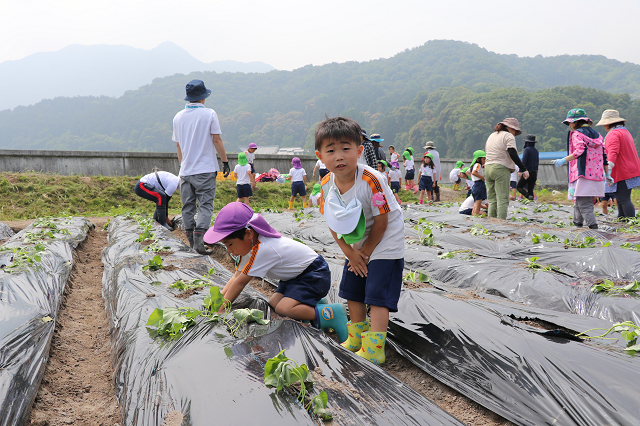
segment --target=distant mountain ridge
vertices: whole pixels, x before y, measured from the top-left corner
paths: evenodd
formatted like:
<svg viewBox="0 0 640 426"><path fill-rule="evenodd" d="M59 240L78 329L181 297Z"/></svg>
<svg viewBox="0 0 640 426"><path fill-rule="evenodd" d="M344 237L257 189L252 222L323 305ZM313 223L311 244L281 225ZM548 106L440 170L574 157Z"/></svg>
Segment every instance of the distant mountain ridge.
<svg viewBox="0 0 640 426"><path fill-rule="evenodd" d="M120 45L71 45L57 51L37 53L19 60L0 62L0 110L13 108L19 105L27 105L61 96L69 97L80 96L122 96L126 90L135 90L157 78L169 76L177 73L188 74L194 72L214 71L218 73L226 72L263 73L275 69L270 65L260 62L242 62L227 60L204 63L193 57L188 52L172 42L164 42L155 48L147 50Z"/></svg>
<svg viewBox="0 0 640 426"><path fill-rule="evenodd" d="M633 135L640 135L640 90L640 66L595 56L572 56L521 58L514 55L500 55L469 43L443 40L436 40L386 59L307 66L291 71L275 71L254 74L197 72L154 79L152 83L127 92L119 98L97 97L54 98L32 106L0 111L0 148L72 150L175 151L175 144L172 140L172 119L185 104L183 100L185 84L194 77L204 80L213 93L206 103L218 113L226 146L231 152L250 143L305 148L312 152L314 126L326 116L342 115L355 119L370 133L382 133L386 143L401 148L411 146L420 150L426 141L433 140L446 155L467 155L482 146L495 123L507 116L518 118L525 132L538 134L541 145L550 150L562 149L567 127L561 123L568 109L584 107L593 119L610 107L619 110Z"/></svg>

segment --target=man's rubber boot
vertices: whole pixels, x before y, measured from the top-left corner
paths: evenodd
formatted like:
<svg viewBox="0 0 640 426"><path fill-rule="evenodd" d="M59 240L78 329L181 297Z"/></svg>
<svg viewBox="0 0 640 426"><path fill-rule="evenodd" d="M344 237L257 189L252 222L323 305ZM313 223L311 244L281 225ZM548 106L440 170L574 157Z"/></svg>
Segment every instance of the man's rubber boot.
<svg viewBox="0 0 640 426"><path fill-rule="evenodd" d="M302 208L307 208L308 206L307 202L303 202L302 206L304 207Z"/></svg>
<svg viewBox="0 0 640 426"><path fill-rule="evenodd" d="M194 244L194 248L199 254L204 255L208 255L212 254L212 250L205 248L203 238L206 230L201 229L197 227L193 234Z"/></svg>
<svg viewBox="0 0 640 426"><path fill-rule="evenodd" d="M362 334L369 331L370 327L369 319L364 321L356 323L348 322L347 325L349 336L347 340L340 344L345 348L353 352L356 352L360 350L362 346Z"/></svg>
<svg viewBox="0 0 640 426"><path fill-rule="evenodd" d="M190 248L193 248L194 246L194 239L193 235L194 233L193 229L187 229L189 230L185 230L185 234L189 243Z"/></svg>
<svg viewBox="0 0 640 426"><path fill-rule="evenodd" d="M578 223L574 222L574 226L581 228L583 227L583 224L582 223Z"/></svg>
<svg viewBox="0 0 640 426"><path fill-rule="evenodd" d="M592 225L589 225L589 228L592 229L598 229L598 225L596 224Z"/></svg>
<svg viewBox="0 0 640 426"><path fill-rule="evenodd" d="M292 210L293 208L293 202L291 201L289 201L289 209Z"/></svg>
<svg viewBox="0 0 640 426"><path fill-rule="evenodd" d="M175 229L169 225L165 223L163 224L161 224L164 228L171 232Z"/></svg>
<svg viewBox="0 0 640 426"><path fill-rule="evenodd" d="M385 344L387 335L387 331L383 333L379 332L366 332L362 334L362 348L355 354L376 364L382 364L386 361L385 352Z"/></svg>
<svg viewBox="0 0 640 426"><path fill-rule="evenodd" d="M348 337L347 320L346 310L341 303L336 303L334 304L319 304L315 307L316 315L316 321L317 327L323 330L331 328L335 331L338 336L339 343L346 341Z"/></svg>
<svg viewBox="0 0 640 426"><path fill-rule="evenodd" d="M154 211L153 217L154 221L158 221L158 208L157 205Z"/></svg>

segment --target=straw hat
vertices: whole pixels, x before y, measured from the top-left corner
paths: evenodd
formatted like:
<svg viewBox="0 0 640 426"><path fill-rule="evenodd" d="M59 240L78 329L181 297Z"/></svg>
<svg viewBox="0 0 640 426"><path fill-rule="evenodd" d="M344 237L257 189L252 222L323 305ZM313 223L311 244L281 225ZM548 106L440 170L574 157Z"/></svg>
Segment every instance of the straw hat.
<svg viewBox="0 0 640 426"><path fill-rule="evenodd" d="M600 120L597 124L597 126L602 126L620 122L622 122L626 121L625 119L620 117L618 111L609 109L604 111Z"/></svg>

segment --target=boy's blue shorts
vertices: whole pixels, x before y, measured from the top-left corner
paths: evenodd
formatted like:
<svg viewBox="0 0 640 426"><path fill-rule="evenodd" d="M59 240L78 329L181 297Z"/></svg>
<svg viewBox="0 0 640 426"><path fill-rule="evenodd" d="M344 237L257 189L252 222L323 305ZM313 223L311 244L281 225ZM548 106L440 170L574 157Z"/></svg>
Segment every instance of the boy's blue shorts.
<svg viewBox="0 0 640 426"><path fill-rule="evenodd" d="M459 211L459 214L466 215L471 215L473 210L474 209L467 209Z"/></svg>
<svg viewBox="0 0 640 426"><path fill-rule="evenodd" d="M358 276L353 272L348 271L348 260L345 262L342 279L339 290L339 296L349 301L353 301L375 306L384 307L388 308L392 312L397 312L397 306L402 286L402 275L404 267L404 258L399 259L379 259L370 261L367 266L368 270L367 278Z"/></svg>
<svg viewBox="0 0 640 426"><path fill-rule="evenodd" d="M429 192L433 191L433 181L431 177L429 176L421 176L419 183L419 190L425 190Z"/></svg>
<svg viewBox="0 0 640 426"><path fill-rule="evenodd" d="M401 189L399 181L393 181L391 182L390 183L390 189L391 189L393 193L399 193L400 189Z"/></svg>
<svg viewBox="0 0 640 426"><path fill-rule="evenodd" d="M316 259L298 276L286 281L280 281L278 286L275 292L282 294L284 297L288 297L304 304L315 307L320 300L327 295L331 286L331 273L325 259L319 254Z"/></svg>
<svg viewBox="0 0 640 426"><path fill-rule="evenodd" d="M237 190L237 197L240 198L249 197L253 196L252 191L251 185L249 184L242 184L236 186Z"/></svg>
<svg viewBox="0 0 640 426"><path fill-rule="evenodd" d="M296 181L298 182L293 182L291 186L292 196L300 195L301 196L306 196L306 189L305 185L303 181Z"/></svg>

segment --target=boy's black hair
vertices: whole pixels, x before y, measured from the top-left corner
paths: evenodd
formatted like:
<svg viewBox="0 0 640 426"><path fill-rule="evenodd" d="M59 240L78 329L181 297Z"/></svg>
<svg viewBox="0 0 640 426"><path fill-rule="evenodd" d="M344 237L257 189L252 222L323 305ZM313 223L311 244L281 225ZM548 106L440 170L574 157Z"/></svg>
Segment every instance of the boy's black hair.
<svg viewBox="0 0 640 426"><path fill-rule="evenodd" d="M248 228L242 228L230 234L222 240L239 239L241 240L244 239L247 229Z"/></svg>
<svg viewBox="0 0 640 426"><path fill-rule="evenodd" d="M315 132L315 147L316 151L320 151L323 142L327 140L346 141L352 142L358 146L361 144L362 136L360 124L351 119L343 117L335 117L333 118L328 118L319 124Z"/></svg>

